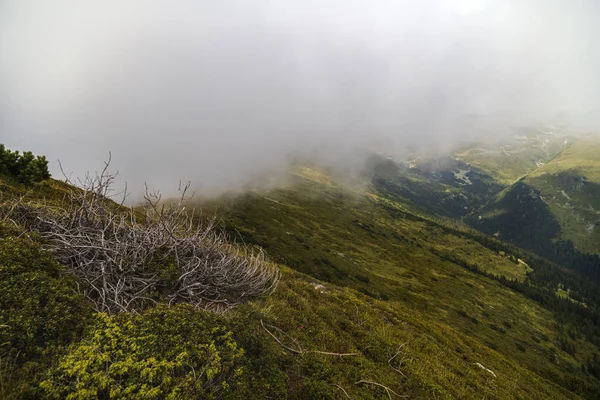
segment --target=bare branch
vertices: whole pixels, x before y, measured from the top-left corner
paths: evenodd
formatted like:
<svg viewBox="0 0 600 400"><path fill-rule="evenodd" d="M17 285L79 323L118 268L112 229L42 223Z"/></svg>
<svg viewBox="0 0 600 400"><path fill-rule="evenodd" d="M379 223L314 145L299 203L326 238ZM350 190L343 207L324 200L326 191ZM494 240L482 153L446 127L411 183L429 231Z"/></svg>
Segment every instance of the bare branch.
<svg viewBox="0 0 600 400"><path fill-rule="evenodd" d="M404 374L400 369L407 357L403 357L399 362L398 366L394 367L392 363L393 360L398 357L398 355L402 354L402 348L408 343L403 343L403 344L399 346L398 350L388 361L388 363L392 369L399 373L404 377L406 376Z"/></svg>
<svg viewBox="0 0 600 400"><path fill-rule="evenodd" d="M343 387L337 384L332 384L332 386L334 386L341 390L348 399L352 399L351 398Z"/></svg>
<svg viewBox="0 0 600 400"><path fill-rule="evenodd" d="M386 390L389 399L392 400L392 398L391 394L393 394L399 397L409 397L407 396L402 396L395 392L391 389L384 385L376 382L365 380L361 380L355 383L356 384L368 384L377 386L381 387Z"/></svg>
<svg viewBox="0 0 600 400"><path fill-rule="evenodd" d="M270 331L266 328L262 320L260 320L261 325L264 330L283 347L288 350L294 353L299 354L315 353L319 354L337 356L343 357L344 356L356 356L360 353L344 353L328 352L313 350L309 350L305 351L296 343L299 349L294 349L282 343L280 339L279 339Z"/></svg>
<svg viewBox="0 0 600 400"><path fill-rule="evenodd" d="M141 205L135 209L122 207L128 195L126 186L123 192L113 194L112 188L116 175L109 172L111 153L102 171L79 180L79 187L70 188L59 207L25 203L23 198L11 206L4 218L17 217L30 230L39 231L58 260L81 281L80 292L93 301L96 310L110 313L137 312L158 301L165 300L172 304L184 302L200 307L221 312L251 298L269 294L274 290L280 278L280 273L276 266L267 260L261 249L232 245L227 236L217 230L215 218L202 222L193 209L187 211L183 204L192 198L187 195L191 184L180 185L180 198L174 202L163 202L161 193L146 188ZM117 196L121 196L118 203L110 200ZM68 183L72 182L62 171Z"/></svg>
<svg viewBox="0 0 600 400"><path fill-rule="evenodd" d="M261 318L260 322L263 329L278 343L284 348L294 353L298 354L302 354L305 352L301 349L299 350L291 348L285 345L271 332L265 327L263 322Z"/></svg>

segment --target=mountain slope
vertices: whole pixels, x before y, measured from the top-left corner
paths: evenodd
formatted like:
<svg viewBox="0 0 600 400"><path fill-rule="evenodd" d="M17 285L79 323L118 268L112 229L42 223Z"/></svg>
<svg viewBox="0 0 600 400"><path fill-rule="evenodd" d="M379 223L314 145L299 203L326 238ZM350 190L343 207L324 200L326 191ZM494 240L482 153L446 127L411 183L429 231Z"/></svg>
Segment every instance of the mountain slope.
<svg viewBox="0 0 600 400"><path fill-rule="evenodd" d="M490 198L504 188L489 175L478 169L473 168L462 160L450 157L443 157L430 160L422 160L417 164L407 165L378 157L373 156L367 163L366 175L376 191L382 196L393 198L395 202L400 202L406 207L416 212L453 218L461 218L468 215L478 208Z"/></svg>
<svg viewBox="0 0 600 400"><path fill-rule="evenodd" d="M553 127L543 129L523 128L517 130L510 136L501 136L495 141L490 142L472 143L457 150L454 156L468 163L473 168L478 169L488 174L499 184L505 186L511 185L520 178L530 173L551 160L567 147L576 138Z"/></svg>
<svg viewBox="0 0 600 400"><path fill-rule="evenodd" d="M545 130L527 128L517 129L510 135L502 135L494 140L485 142L473 142L437 156L415 154L405 160L372 156L367 164L366 175L381 194L394 197L398 201L403 201L406 206L412 209L429 214L454 218L462 218L467 217L495 198L502 190L508 187L524 176L533 172L554 158L574 140L573 136L558 131L552 127Z"/></svg>
<svg viewBox="0 0 600 400"><path fill-rule="evenodd" d="M514 289L502 277L507 277L528 287L534 283L526 274L537 267L518 260L509 248L498 248L473 232L467 234L419 217L406 210L402 204L378 196L372 187L364 192L314 178L318 173L307 174L300 172L288 188L251 193L237 197L202 203L205 210L218 209L228 230L239 234L244 241L262 246L279 262L326 282L356 289L371 297L387 301L391 306L431 318L492 349L545 378L572 387L563 373L575 370L585 360L577 358L597 351L584 337L574 333L574 326ZM549 285L550 298L558 299L554 294L558 286ZM599 292L597 286L587 288L586 296ZM561 272L571 277L581 285L581 280L567 272ZM541 263L537 274L547 273ZM577 340L573 341L567 332L572 331ZM590 298L590 306L598 300ZM580 350L568 349L571 344ZM569 299L564 305L573 304Z"/></svg>
<svg viewBox="0 0 600 400"><path fill-rule="evenodd" d="M600 319L596 312L600 294L598 287L565 269L455 223L416 214L404 198L384 195L372 184L347 186L318 168L305 166L294 170L287 187L257 191L201 202L205 217L215 211L224 219L223 228L248 244L262 246L283 272L277 291L268 297L252 300L223 315L181 304L171 307L164 301L139 313L95 314L89 302L78 293L82 285L53 260L38 234L26 231L18 214L10 213L18 200L37 208L45 203L60 207L70 186L50 179L32 187L0 179L0 284L0 398L64 398L68 396L118 398L346 398L386 398L397 395L418 399L465 398L589 399L598 397ZM155 266L172 274L171 262Z"/></svg>
<svg viewBox="0 0 600 400"><path fill-rule="evenodd" d="M504 240L524 247L563 264L584 272L595 279L600 281L600 258L596 254L600 254L600 230L596 228L600 221L600 136L589 136L575 142L550 162L540 167L502 192L489 204L469 218L471 225L489 234L493 234Z"/></svg>
<svg viewBox="0 0 600 400"><path fill-rule="evenodd" d="M415 299L414 307L401 300L379 301L373 293L362 294L352 288L321 281L281 265L283 277L276 292L268 298L254 301L222 316L185 305L152 307L141 314L93 315L90 304L72 291L77 286L41 248L44 242L24 231L17 220L4 219L0 227L0 274L2 278L1 305L0 392L3 398L64 398L71 395L101 396L111 392L114 398L163 398L169 393L176 398L217 395L222 398L340 398L343 390L355 398L385 398L387 390L414 398L472 398L483 395L492 398L507 398L516 394L526 398L578 398L570 389L587 396L592 390L585 374L565 372L561 366L571 364L574 358L551 345L557 340L552 329L552 315L529 301L518 306L518 310L498 304L479 316L489 294L501 290L496 299L518 296L488 280L456 267L440 264L433 270L424 266L422 273L433 281L460 281L455 290L473 291L466 300L435 312L430 293L419 299L415 291L399 288L391 277L375 277L396 266L374 266L357 282L373 281L362 289L374 289L387 279L391 284L380 289L399 299L405 295ZM535 323L540 344L523 343L527 351L549 347L556 366L544 370L545 378L493 347L513 347L509 330L535 332L518 321L519 312L527 312ZM9 206L19 197L34 203L48 199L59 205L66 186L53 180L33 189L6 182L1 183L3 206ZM494 268L522 277L523 268L506 260L504 256L488 254L495 259ZM490 342L486 344L463 333L465 327L485 330ZM369 223L369 219L353 222L352 234L361 231L376 237L380 234L359 225ZM587 353L585 341L578 339L570 341L577 350ZM389 245L373 243L371 260ZM209 380L203 374L190 381L191 373L208 367ZM278 205L278 199L257 196L269 205ZM460 328L438 320L443 313ZM314 191L299 203L325 195ZM26 299L28 306L15 302L17 292ZM406 277L418 286L419 276ZM495 328L479 328L495 320ZM417 272L417 263L403 273ZM444 298L458 298L448 290ZM365 251L362 244L356 243L358 252ZM198 382L202 387L191 386L187 382ZM364 198L351 200L365 205ZM344 230L348 226L340 220L339 226ZM445 276L452 271L457 277Z"/></svg>
<svg viewBox="0 0 600 400"><path fill-rule="evenodd" d="M541 213L548 212L548 223L556 225L549 234L551 239L571 240L579 250L590 252L600 252L600 232L595 228L600 219L600 137L592 136L576 141L551 161L530 173L497 198L495 202L482 211L481 226L485 227L489 218L502 214L508 225L514 217L513 212ZM520 199L524 199L527 191L532 201L525 200L519 204ZM534 207L532 202L537 199L538 207ZM510 202L514 209L507 210ZM512 236L503 236L510 240ZM504 230L500 229L501 236Z"/></svg>
<svg viewBox="0 0 600 400"><path fill-rule="evenodd" d="M580 251L600 253L600 229L596 227L600 224L600 136L593 136L575 142L552 161L538 169L526 177L525 183L540 191L541 195L560 226L560 239L571 240Z"/></svg>
<svg viewBox="0 0 600 400"><path fill-rule="evenodd" d="M580 271L600 282L600 259L592 254L600 254L600 191L600 135L583 137L570 135L553 130L531 130L525 129L511 137L500 137L496 143L472 144L456 151L452 157L413 158L405 163L373 156L368 165L366 174L379 196L391 199L417 214L465 220L472 226L488 234L535 252L563 265Z"/></svg>

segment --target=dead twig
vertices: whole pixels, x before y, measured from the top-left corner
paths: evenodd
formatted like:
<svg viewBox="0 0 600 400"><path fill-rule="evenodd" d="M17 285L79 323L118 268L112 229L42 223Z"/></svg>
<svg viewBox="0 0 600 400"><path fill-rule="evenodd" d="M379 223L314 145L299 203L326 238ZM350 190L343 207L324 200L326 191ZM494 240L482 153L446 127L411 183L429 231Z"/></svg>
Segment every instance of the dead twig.
<svg viewBox="0 0 600 400"><path fill-rule="evenodd" d="M337 356L341 357L348 356L356 356L360 353L343 353L329 352L314 350L309 350L305 351L296 343L299 349L294 349L284 344L270 331L266 328L261 318L260 322L263 329L278 343L283 347L288 350L294 353L299 354L315 353L319 354Z"/></svg>
<svg viewBox="0 0 600 400"><path fill-rule="evenodd" d="M314 353L326 355L338 356L342 357L347 356L356 356L360 354L358 353L342 353L328 352L313 350L308 350L310 351L306 351L306 353Z"/></svg>
<svg viewBox="0 0 600 400"><path fill-rule="evenodd" d="M341 390L348 399L352 399L351 398L343 387L337 384L332 384L332 386L336 387Z"/></svg>
<svg viewBox="0 0 600 400"><path fill-rule="evenodd" d="M402 396L395 392L391 389L384 385L376 382L365 380L361 380L355 383L356 384L368 384L378 386L384 389L385 389L389 399L392 400L392 398L391 394L393 394L399 397L408 397L406 396Z"/></svg>
<svg viewBox="0 0 600 400"><path fill-rule="evenodd" d="M284 348L294 353L298 354L302 354L305 352L301 349L299 350L291 348L282 343L276 336L265 327L263 322L261 318L260 322L263 329L278 343Z"/></svg>
<svg viewBox="0 0 600 400"><path fill-rule="evenodd" d="M58 205L34 203L27 203L23 197L11 205L5 216L19 221L29 230L37 230L58 261L66 266L69 272L79 278L81 293L92 301L97 311L110 313L137 312L163 299L172 304L185 303L219 312L224 311L248 299L268 294L274 290L281 276L278 268L268 260L261 249L230 244L228 236L218 230L215 218L202 221L197 212L184 206L192 198L188 194L190 183L179 186L180 197L175 201L163 203L161 193L146 187L141 204L136 208L123 207L128 195L127 190L114 194L113 187L117 174L109 173L111 154L101 171L73 182L62 169L66 182L73 185Z"/></svg>
<svg viewBox="0 0 600 400"><path fill-rule="evenodd" d="M403 344L399 346L398 350L388 361L388 363L393 370L397 372L404 377L406 376L404 374L400 369L402 366L406 359L406 357L403 357L399 362L398 367L394 367L392 363L392 362L398 355L403 354L402 350L401 349L408 343L403 343Z"/></svg>

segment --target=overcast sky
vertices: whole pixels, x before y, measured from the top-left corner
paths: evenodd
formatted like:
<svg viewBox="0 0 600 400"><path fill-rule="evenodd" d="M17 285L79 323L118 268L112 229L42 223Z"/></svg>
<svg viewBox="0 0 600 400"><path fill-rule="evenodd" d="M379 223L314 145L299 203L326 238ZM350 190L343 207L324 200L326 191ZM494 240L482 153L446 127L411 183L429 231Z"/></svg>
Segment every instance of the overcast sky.
<svg viewBox="0 0 600 400"><path fill-rule="evenodd" d="M593 0L405 0L275 0L271 1L135 0L0 0L0 144L48 155L56 175L56 158L77 174L97 168L112 150L114 166L133 187L145 181L168 192L181 180L191 180L201 191L234 187L262 169L281 166L290 152L322 149L333 157L335 147L381 146L398 149L417 143L433 147L446 146L464 137L490 138L517 125L553 122L591 131L600 128L600 2Z"/></svg>

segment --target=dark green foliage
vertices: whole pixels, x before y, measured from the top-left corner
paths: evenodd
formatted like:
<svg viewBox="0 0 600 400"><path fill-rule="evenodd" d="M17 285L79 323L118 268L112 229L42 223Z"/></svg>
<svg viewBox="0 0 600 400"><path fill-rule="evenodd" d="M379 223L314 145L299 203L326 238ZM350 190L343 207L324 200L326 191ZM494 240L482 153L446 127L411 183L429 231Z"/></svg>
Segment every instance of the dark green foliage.
<svg viewBox="0 0 600 400"><path fill-rule="evenodd" d="M41 374L61 352L61 348L77 339L90 319L91 311L83 297L76 294L74 281L68 277L61 275L61 268L36 245L28 240L12 237L2 238L2 232L8 231L0 228L0 398L20 398L25 394L32 398L38 398L36 384Z"/></svg>
<svg viewBox="0 0 600 400"><path fill-rule="evenodd" d="M506 331L505 329L494 324L490 324L490 327L494 330L505 335Z"/></svg>
<svg viewBox="0 0 600 400"><path fill-rule="evenodd" d="M513 186L499 201L491 206L504 211L487 218L480 220L474 216L469 219L470 224L481 231L491 235L499 232L499 237L505 241L531 251L553 262L574 270L589 277L600 285L600 256L596 254L587 254L576 249L572 241L560 239L561 227L547 204L542 198L539 190L521 181Z"/></svg>
<svg viewBox="0 0 600 400"><path fill-rule="evenodd" d="M534 272L528 274L525 283L481 271L477 266L455 258L450 254L439 255L470 271L498 281L503 285L530 298L554 313L559 321L572 324L576 332L583 334L592 343L600 346L600 318L598 296L598 288L595 284L587 282L582 278L575 275L570 271L565 271L543 259L534 256L526 257L526 253L522 254L534 268ZM561 298L555 295L554 290L562 280L589 294L587 307L574 302L570 299ZM495 326L491 328L502 333L507 333L503 328ZM508 322L502 322L508 329L513 326ZM458 312L463 316L469 316L462 310Z"/></svg>
<svg viewBox="0 0 600 400"><path fill-rule="evenodd" d="M45 156L34 156L32 152L27 151L22 154L17 151L13 151L6 149L4 145L0 143L0 174L11 177L24 184L32 184L51 178L48 168L48 162Z"/></svg>
<svg viewBox="0 0 600 400"><path fill-rule="evenodd" d="M491 235L498 232L502 240L518 245L527 249L532 249L542 242L550 242L560 234L560 226L553 216L548 206L542 199L538 190L521 181L512 186L495 206L505 211L503 213L480 220L474 216L471 222L473 226ZM510 214L510 218L505 217Z"/></svg>
<svg viewBox="0 0 600 400"><path fill-rule="evenodd" d="M455 234L474 240L494 251L501 251L511 255L511 257L523 260L534 269L527 274L527 281L521 282L483 272L479 267L463 260L450 253L437 253L441 258L452 262L470 271L487 276L500 282L504 285L527 296L553 312L561 322L569 322L592 343L600 347L600 289L596 280L592 281L576 273L571 269L580 270L584 275L593 276L600 274L600 259L597 255L583 254L575 252L564 252L560 242L553 246L554 251L569 269L511 245L474 231L462 231L446 225L439 225L444 229ZM570 288L573 294L567 299L560 298L555 295L555 290L560 285ZM576 299L585 305L574 302ZM510 328L510 323L504 325Z"/></svg>
<svg viewBox="0 0 600 400"><path fill-rule="evenodd" d="M73 340L81 331L91 313L82 297L75 293L73 280L60 276L61 268L37 247L39 246L25 240L10 237L0 240L0 324L4 326L0 331L1 350L17 354L20 361L28 361L40 356L44 348L51 344L56 345L66 344Z"/></svg>
<svg viewBox="0 0 600 400"><path fill-rule="evenodd" d="M524 352L526 352L526 347L523 343L519 342L518 343L517 341L516 346L519 350L519 351Z"/></svg>
<svg viewBox="0 0 600 400"><path fill-rule="evenodd" d="M597 378L600 379L600 358L597 353L594 353L592 357L588 359L584 366L585 369L588 373Z"/></svg>
<svg viewBox="0 0 600 400"><path fill-rule="evenodd" d="M569 339L564 337L560 337L558 343L559 348L568 353L572 355L576 355L576 350L574 346Z"/></svg>
<svg viewBox="0 0 600 400"><path fill-rule="evenodd" d="M467 166L464 162L448 157L432 162L426 163L415 168L410 168L375 155L368 160L367 165L369 178L377 191L383 196L406 202L412 208L426 213L458 218L465 216L501 190L503 187L482 171ZM466 184L455 177L454 172L459 169L469 170L468 177L471 184Z"/></svg>

